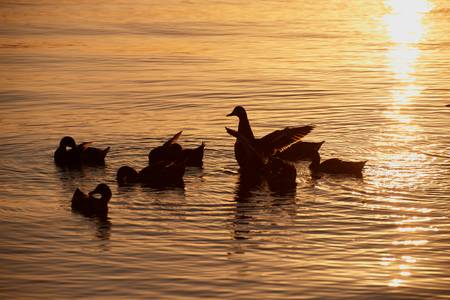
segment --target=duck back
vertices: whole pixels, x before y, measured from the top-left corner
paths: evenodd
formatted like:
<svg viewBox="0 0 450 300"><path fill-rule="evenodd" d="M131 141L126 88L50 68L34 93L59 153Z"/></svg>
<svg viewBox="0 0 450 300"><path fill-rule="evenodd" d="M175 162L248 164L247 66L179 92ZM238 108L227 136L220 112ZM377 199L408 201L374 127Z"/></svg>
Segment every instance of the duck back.
<svg viewBox="0 0 450 300"><path fill-rule="evenodd" d="M325 141L319 142L308 142L300 141L290 146L290 147L285 150L277 154L277 158L278 157L284 160L292 161L296 161L309 159L315 155L320 149L324 142Z"/></svg>
<svg viewBox="0 0 450 300"><path fill-rule="evenodd" d="M186 166L197 167L202 167L203 163L203 159L205 146L205 143L202 143L200 146L194 149L183 149L181 153L181 157L185 156L187 158L186 162Z"/></svg>
<svg viewBox="0 0 450 300"><path fill-rule="evenodd" d="M104 149L100 149L92 147L87 147L82 150L81 158L83 163L93 165L104 165L105 163L105 158L110 149L110 147L108 147Z"/></svg>
<svg viewBox="0 0 450 300"><path fill-rule="evenodd" d="M366 163L366 161L356 162L345 161L335 158L331 159L329 159L324 161L320 163L319 171L322 172L330 173L335 174L350 174L361 175L362 170Z"/></svg>

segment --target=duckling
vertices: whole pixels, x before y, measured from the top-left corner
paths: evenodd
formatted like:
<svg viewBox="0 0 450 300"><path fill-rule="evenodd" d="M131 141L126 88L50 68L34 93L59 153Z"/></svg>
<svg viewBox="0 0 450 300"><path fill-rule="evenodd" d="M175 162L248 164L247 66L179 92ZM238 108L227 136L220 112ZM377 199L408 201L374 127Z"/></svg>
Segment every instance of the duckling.
<svg viewBox="0 0 450 300"><path fill-rule="evenodd" d="M317 153L325 141L317 142L312 142L300 141L295 143L288 148L281 152L277 153L276 156L284 160L295 162L301 160L310 159Z"/></svg>
<svg viewBox="0 0 450 300"><path fill-rule="evenodd" d="M149 163L150 164L163 161L172 162L183 157L187 156L186 166L201 167L203 163L203 158L205 146L204 142L198 147L194 149L183 149L181 145L177 143L177 141L181 135L183 131L180 131L162 145L155 148L150 151L148 155Z"/></svg>
<svg viewBox="0 0 450 300"><path fill-rule="evenodd" d="M81 213L86 216L90 216L107 217L108 211L108 203L112 197L112 193L109 187L105 184L101 183L92 191L87 194L83 193L78 187L73 194L71 205L72 209ZM93 197L95 194L99 194L102 196L99 198Z"/></svg>
<svg viewBox="0 0 450 300"><path fill-rule="evenodd" d="M251 141L237 131L226 127L227 132L231 135L237 138L238 141L241 145L242 156L247 162L247 166L252 167L250 168L241 169L241 176L245 177L256 178L263 177L267 182L271 191L280 191L292 188L296 186L296 180L297 172L295 166L275 156L268 156L261 153L254 147Z"/></svg>
<svg viewBox="0 0 450 300"><path fill-rule="evenodd" d="M277 152L282 152L288 148L294 143L299 141L303 137L313 130L314 126L310 125L297 127L288 127L284 129L275 131L259 139L255 138L250 125L245 109L241 106L236 106L233 111L226 116L237 116L239 119L238 131L241 137L245 137L262 156L272 156ZM235 147L235 157L240 167L245 169L251 168L251 163L247 162L248 157L245 153L246 151L239 140L236 140Z"/></svg>
<svg viewBox="0 0 450 300"><path fill-rule="evenodd" d="M66 136L61 139L59 146L54 154L54 160L56 164L61 165L74 166L78 166L82 164L93 165L104 165L106 156L109 151L110 147L104 149L100 149L92 147L87 147L92 142L84 142L78 145L76 144L74 139L70 136ZM69 147L69 150L66 148Z"/></svg>
<svg viewBox="0 0 450 300"><path fill-rule="evenodd" d="M309 168L311 171L313 178L320 178L320 173L341 174L354 175L352 176L362 177L362 170L367 162L368 161L344 161L340 159L335 158L326 160L320 163L321 156L318 152L317 154L313 156Z"/></svg>

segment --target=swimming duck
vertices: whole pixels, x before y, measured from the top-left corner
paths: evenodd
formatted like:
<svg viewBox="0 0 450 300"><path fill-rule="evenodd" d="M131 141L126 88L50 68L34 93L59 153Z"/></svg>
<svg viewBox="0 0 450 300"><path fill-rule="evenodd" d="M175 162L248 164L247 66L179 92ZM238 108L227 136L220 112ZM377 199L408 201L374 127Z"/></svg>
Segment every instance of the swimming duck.
<svg viewBox="0 0 450 300"><path fill-rule="evenodd" d="M56 150L54 154L54 162L59 165L73 164L77 164L81 163L81 151L77 146L74 139L69 136L65 136L60 140L59 146ZM68 147L71 149L67 150L67 148Z"/></svg>
<svg viewBox="0 0 450 300"><path fill-rule="evenodd" d="M186 155L187 159L186 162L186 166L197 167L202 167L203 163L203 158L204 154L205 144L203 141L202 144L196 148L192 149L183 149L182 151L182 155Z"/></svg>
<svg viewBox="0 0 450 300"><path fill-rule="evenodd" d="M192 149L183 149L181 145L177 143L177 141L181 135L183 131L180 131L162 145L155 148L150 151L148 155L149 160L149 164L164 161L168 162L172 162L181 158L187 157L186 166L201 167L203 163L203 158L205 146L204 141L199 147Z"/></svg>
<svg viewBox="0 0 450 300"><path fill-rule="evenodd" d="M110 149L110 147L108 147L104 149L100 149L92 147L86 147L86 145L91 143L84 143L83 150L81 156L82 161L84 164L91 165L104 165L105 163L105 158Z"/></svg>
<svg viewBox="0 0 450 300"><path fill-rule="evenodd" d="M54 154L54 159L55 163L59 165L78 166L82 164L93 165L104 165L106 156L109 151L110 147L104 149L100 149L92 147L87 147L92 142L84 142L78 145L76 144L74 139L70 136L66 136L61 139L59 146ZM66 148L69 147L69 150Z"/></svg>
<svg viewBox="0 0 450 300"><path fill-rule="evenodd" d="M140 181L139 174L136 170L131 167L127 166L123 166L118 169L118 170L116 174L116 179L118 183L119 186L126 186L131 185Z"/></svg>
<svg viewBox="0 0 450 300"><path fill-rule="evenodd" d="M153 186L176 186L183 185L183 178L185 171L187 158L169 162L159 162L153 163L147 166L139 172L139 177L142 184Z"/></svg>
<svg viewBox="0 0 450 300"><path fill-rule="evenodd" d="M127 186L139 182L146 185L155 186L161 186L182 185L186 164L186 158L171 162L163 161L153 163L147 166L138 172L130 166L123 166L117 170L116 178L119 186Z"/></svg>
<svg viewBox="0 0 450 300"><path fill-rule="evenodd" d="M279 153L278 152L276 156L284 160L291 161L297 161L301 160L310 159L317 153L325 141L317 142L310 142L300 141L291 145L290 147Z"/></svg>
<svg viewBox="0 0 450 300"><path fill-rule="evenodd" d="M255 138L250 125L245 109L241 106L236 106L233 111L226 116L237 116L239 119L238 131L241 137L246 138L253 146L257 152L264 156L272 156L278 152L282 152L290 147L294 143L299 141L303 137L313 130L314 127L310 125L297 127L288 127L284 129L275 131L259 139ZM248 161L248 155L246 155L246 151L238 139L235 144L235 157L241 169L246 169L251 168L253 163Z"/></svg>
<svg viewBox="0 0 450 300"><path fill-rule="evenodd" d="M71 205L72 209L81 213L86 216L90 216L107 217L108 211L108 203L112 197L112 193L109 187L105 184L101 183L92 191L87 194L83 193L78 187L75 191L73 195ZM100 193L101 197L99 199L93 196Z"/></svg>
<svg viewBox="0 0 450 300"><path fill-rule="evenodd" d="M362 177L362 171L367 161L344 161L340 159L334 158L330 159L320 162L321 158L319 152L313 156L309 168L312 174L312 177L316 178L320 178L320 173L341 174L354 175L352 176Z"/></svg>
<svg viewBox="0 0 450 300"><path fill-rule="evenodd" d="M289 189L296 186L296 180L297 172L295 166L273 155L268 156L261 153L256 149L251 141L237 131L226 127L227 132L231 135L235 137L240 144L241 150L241 158L245 159L249 168L241 169L241 176L253 178L263 177L267 182L271 190L278 191Z"/></svg>

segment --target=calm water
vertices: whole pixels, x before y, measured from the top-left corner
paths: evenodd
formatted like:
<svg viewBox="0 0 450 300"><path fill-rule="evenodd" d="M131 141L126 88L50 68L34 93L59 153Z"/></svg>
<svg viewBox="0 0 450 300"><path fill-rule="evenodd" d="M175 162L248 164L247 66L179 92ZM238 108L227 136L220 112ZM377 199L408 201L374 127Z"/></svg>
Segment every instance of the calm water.
<svg viewBox="0 0 450 300"><path fill-rule="evenodd" d="M287 299L320 298L343 299L441 299L450 297L450 146L450 108L444 106L450 103L450 2L443 0L364 0L258 1L251 5L236 1L134 1L45 1L0 1L0 66L1 70L0 128L0 297L6 299L18 298L237 299ZM323 158L337 157L356 160L369 160L362 179L324 176L321 180L311 181L306 163L298 163L298 185L295 193L277 197L266 190L240 191L232 140L223 126L237 127L237 119L224 117L237 104L247 108L256 136L290 125L314 124L318 127L304 140L326 142L321 151ZM159 191L138 186L126 189L117 188L114 178L117 168L125 164L141 169L146 163L149 150L180 130L184 131L181 142L186 148L207 142L204 169L189 169L185 176L185 188ZM61 136L73 135L78 142L92 141L100 147L112 146L105 168L65 172L54 166L52 156ZM100 182L109 183L113 192L108 223L86 218L70 211L70 200L75 187L92 190Z"/></svg>

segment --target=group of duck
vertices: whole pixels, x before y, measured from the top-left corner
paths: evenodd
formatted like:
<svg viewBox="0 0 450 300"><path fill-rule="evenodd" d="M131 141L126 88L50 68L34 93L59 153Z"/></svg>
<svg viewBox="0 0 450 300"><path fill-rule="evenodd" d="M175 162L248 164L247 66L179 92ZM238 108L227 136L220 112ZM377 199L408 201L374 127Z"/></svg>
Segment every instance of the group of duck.
<svg viewBox="0 0 450 300"><path fill-rule="evenodd" d="M255 138L245 109L241 106L236 106L228 116L235 116L239 118L238 130L226 127L227 133L237 139L234 146L236 160L239 166L241 181L247 181L260 184L266 182L271 191L281 191L295 188L296 184L297 171L293 162L301 160L311 160L309 167L313 178L320 178L322 173L343 174L360 177L366 161L345 161L335 158L321 162L319 151L324 142L305 142L300 140L315 128L311 125L293 127L277 130L261 138ZM138 183L155 187L178 186L183 184L183 178L186 167L202 167L205 143L193 149L185 149L177 142L183 132L180 131L162 145L151 150L148 155L148 165L139 171L127 166L120 167L116 174L116 179L119 186L132 185ZM106 156L111 147L100 149L91 147L89 142L82 143L77 145L72 137L66 136L61 139L59 146L54 154L54 160L57 165L70 168L76 168L86 165L104 165ZM73 195L71 205L73 210L77 211L86 216L108 217L108 203L112 196L110 188L106 184L102 183L87 195L77 188Z"/></svg>

